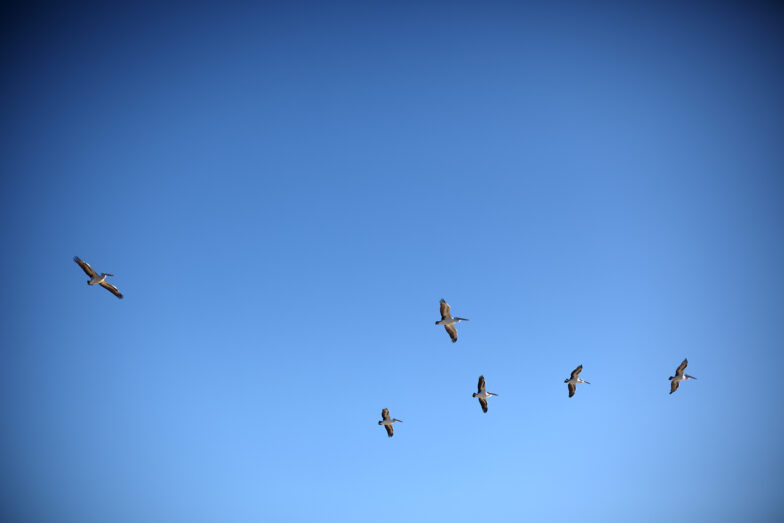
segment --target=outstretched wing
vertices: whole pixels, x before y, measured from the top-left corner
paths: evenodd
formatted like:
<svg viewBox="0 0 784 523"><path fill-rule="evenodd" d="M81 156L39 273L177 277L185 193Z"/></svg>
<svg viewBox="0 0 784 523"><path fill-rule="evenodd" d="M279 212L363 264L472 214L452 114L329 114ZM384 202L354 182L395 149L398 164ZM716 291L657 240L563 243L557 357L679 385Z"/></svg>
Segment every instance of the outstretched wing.
<svg viewBox="0 0 784 523"><path fill-rule="evenodd" d="M123 296L116 287L109 283L105 281L104 281L100 283L100 285L111 292L116 296L122 300Z"/></svg>
<svg viewBox="0 0 784 523"><path fill-rule="evenodd" d="M482 398L478 398L479 400L479 402L484 413L487 413L488 409L488 404L487 399Z"/></svg>
<svg viewBox="0 0 784 523"><path fill-rule="evenodd" d="M678 380L671 380L671 389L670 394L674 393L678 388L679 386L680 381Z"/></svg>
<svg viewBox="0 0 784 523"><path fill-rule="evenodd" d="M686 366L687 368L688 363L687 359L684 359L683 361L676 370L676 375L680 375L684 373Z"/></svg>
<svg viewBox="0 0 784 523"><path fill-rule="evenodd" d="M97 277L97 274L91 267L88 263L75 256L74 260L83 270L86 274L92 278Z"/></svg>
<svg viewBox="0 0 784 523"><path fill-rule="evenodd" d="M581 372L583 367L582 364L572 371L571 375L571 379L577 379L579 376L580 372Z"/></svg>
<svg viewBox="0 0 784 523"><path fill-rule="evenodd" d="M385 408L382 411L381 415L383 420L388 420L390 419L389 414L389 410Z"/></svg>
<svg viewBox="0 0 784 523"><path fill-rule="evenodd" d="M456 324L447 324L449 325L444 325L445 329L449 335L453 343L457 341L458 337L457 332L455 325Z"/></svg>
<svg viewBox="0 0 784 523"><path fill-rule="evenodd" d="M484 379L483 375L479 377L478 386L478 393L481 394L485 393L486 387L485 379Z"/></svg>
<svg viewBox="0 0 784 523"><path fill-rule="evenodd" d="M384 425L388 435L388 437L392 437L394 433L394 429L392 424L388 424L390 425Z"/></svg>
<svg viewBox="0 0 784 523"><path fill-rule="evenodd" d="M450 307L448 303L443 299L441 299L440 304L440 308L441 318L442 320L449 319L451 318Z"/></svg>
<svg viewBox="0 0 784 523"><path fill-rule="evenodd" d="M573 397L575 393L576 389L576 385L571 383L568 384L569 394L569 398Z"/></svg>

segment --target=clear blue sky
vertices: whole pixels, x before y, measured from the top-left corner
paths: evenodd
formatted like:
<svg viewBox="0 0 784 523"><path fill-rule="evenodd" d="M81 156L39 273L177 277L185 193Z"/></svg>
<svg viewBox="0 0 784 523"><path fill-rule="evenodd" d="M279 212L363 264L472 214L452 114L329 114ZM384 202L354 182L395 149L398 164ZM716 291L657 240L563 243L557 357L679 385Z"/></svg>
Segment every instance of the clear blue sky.
<svg viewBox="0 0 784 523"><path fill-rule="evenodd" d="M784 18L772 4L678 8L554 3L536 7L514 2L405 5L361 2L188 9L119 6L8 8L2 13L0 149L3 290L0 294L0 519L7 522L114 523L377 521L665 521L674 514L688 521L781 521L784 517L784 418L777 388L784 357ZM87 286L74 255L111 274L126 299ZM456 345L435 322L442 296L464 318ZM685 356L695 377L670 397L668 378ZM484 415L472 395L481 373L498 396ZM377 424L384 406L404 422L391 440ZM587 381L570 400L563 381L580 362Z"/></svg>

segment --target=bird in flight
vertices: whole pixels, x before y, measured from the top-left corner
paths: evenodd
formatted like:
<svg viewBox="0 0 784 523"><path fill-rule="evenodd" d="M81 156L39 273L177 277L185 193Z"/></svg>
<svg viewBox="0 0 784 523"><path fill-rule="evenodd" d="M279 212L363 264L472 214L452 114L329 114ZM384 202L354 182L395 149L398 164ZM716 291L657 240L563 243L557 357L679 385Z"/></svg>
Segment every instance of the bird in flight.
<svg viewBox="0 0 784 523"><path fill-rule="evenodd" d="M478 398L481 407L484 413L487 413L488 409L488 405L487 401L490 396L499 396L495 393L489 392L486 391L486 385L484 376L480 376L479 379L477 388L478 392L473 394L473 397Z"/></svg>
<svg viewBox="0 0 784 523"><path fill-rule="evenodd" d="M402 422L404 421L394 418L390 418L389 410L385 408L382 411L382 420L377 423L380 425L384 425L388 435L388 437L392 437L394 433L393 423L398 422Z"/></svg>
<svg viewBox="0 0 784 523"><path fill-rule="evenodd" d="M572 371L570 378L563 382L568 384L569 396L570 398L574 396L576 389L577 384L582 383L590 384L590 383L578 377L583 368L582 364Z"/></svg>
<svg viewBox="0 0 784 523"><path fill-rule="evenodd" d="M453 343L457 341L458 337L456 329L456 324L462 321L469 321L465 318L455 317L451 316L449 304L442 298L440 301L440 306L441 320L434 323L437 325L443 325L446 331L449 335Z"/></svg>
<svg viewBox="0 0 784 523"><path fill-rule="evenodd" d="M674 393L678 388L680 382L689 379L697 379L694 377L684 373L685 369L688 364L688 360L684 359L683 361L676 370L675 376L668 377L671 382L671 389L670 394Z"/></svg>
<svg viewBox="0 0 784 523"><path fill-rule="evenodd" d="M98 284L112 293L121 300L123 296L115 286L106 281L106 276L113 276L112 274L102 273L99 275L93 270L89 264L77 257L74 257L74 260L90 278L87 283L90 285Z"/></svg>

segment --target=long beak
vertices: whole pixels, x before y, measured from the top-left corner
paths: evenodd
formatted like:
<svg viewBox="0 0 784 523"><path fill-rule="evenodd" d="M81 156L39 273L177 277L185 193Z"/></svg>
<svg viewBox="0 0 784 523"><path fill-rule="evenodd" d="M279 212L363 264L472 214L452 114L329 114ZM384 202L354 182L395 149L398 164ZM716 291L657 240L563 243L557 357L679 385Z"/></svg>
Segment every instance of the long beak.
<svg viewBox="0 0 784 523"><path fill-rule="evenodd" d="M586 384L592 384L590 382L584 381L582 382Z"/></svg>

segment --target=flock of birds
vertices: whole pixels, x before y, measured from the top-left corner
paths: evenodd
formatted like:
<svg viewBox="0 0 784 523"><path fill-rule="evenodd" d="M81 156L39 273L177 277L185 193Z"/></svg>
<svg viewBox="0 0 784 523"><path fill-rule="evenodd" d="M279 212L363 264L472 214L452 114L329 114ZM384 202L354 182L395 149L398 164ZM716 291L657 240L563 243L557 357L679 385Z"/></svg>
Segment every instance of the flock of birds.
<svg viewBox="0 0 784 523"><path fill-rule="evenodd" d="M106 273L96 273L89 264L75 256L74 260L90 278L87 282L90 285L99 285L108 290L118 298L122 299L123 295L115 286L105 280L113 274ZM440 304L441 320L435 322L436 325L443 325L453 343L457 341L458 337L456 325L461 322L470 320L464 318L452 316L450 305L442 298ZM473 397L477 398L483 412L488 413L488 399L492 396L498 396L498 394L486 391L486 384L484 376L480 376L478 381L477 392L473 393ZM684 373L689 361L684 359L682 363L677 367L675 375L668 377L671 383L670 394L674 393L678 388L681 381L697 378ZM573 397L576 391L577 385L582 383L591 384L579 377L583 368L582 363L571 372L570 377L563 382L567 384L569 398ZM389 409L385 408L381 412L382 420L377 423L384 426L389 437L394 435L393 424L402 420L390 417Z"/></svg>

